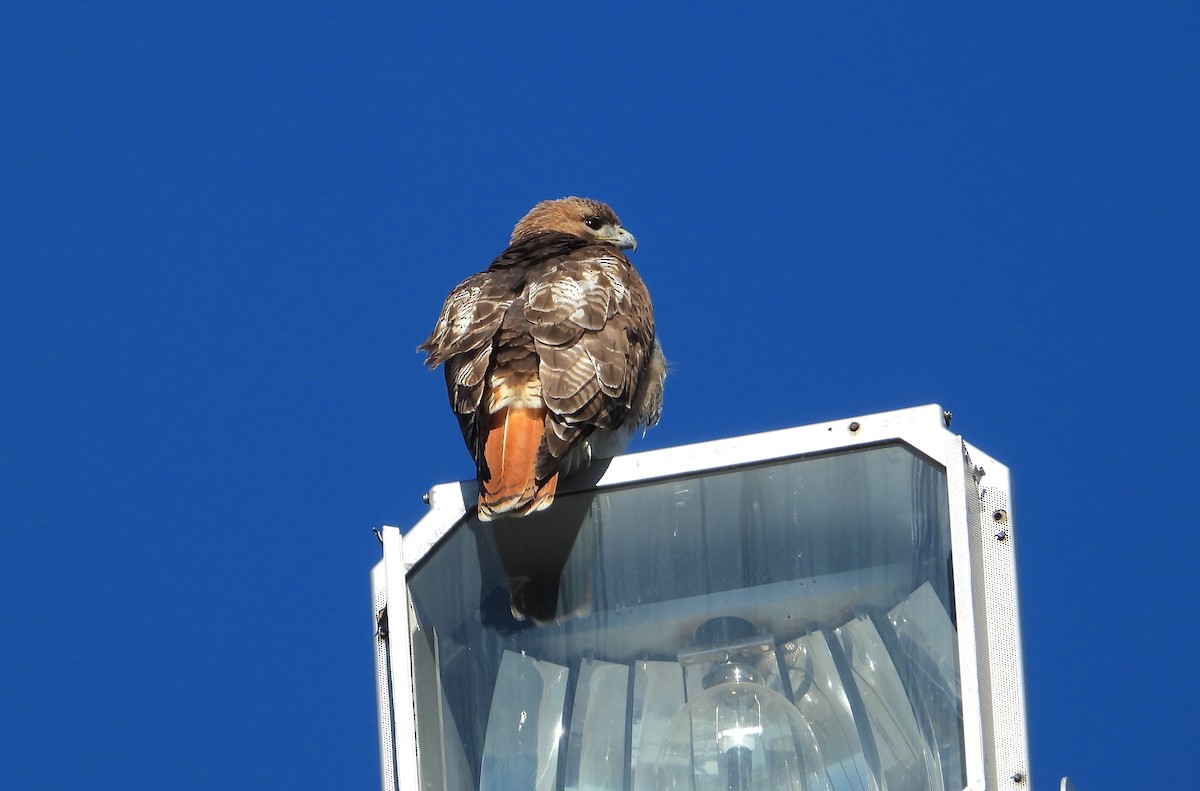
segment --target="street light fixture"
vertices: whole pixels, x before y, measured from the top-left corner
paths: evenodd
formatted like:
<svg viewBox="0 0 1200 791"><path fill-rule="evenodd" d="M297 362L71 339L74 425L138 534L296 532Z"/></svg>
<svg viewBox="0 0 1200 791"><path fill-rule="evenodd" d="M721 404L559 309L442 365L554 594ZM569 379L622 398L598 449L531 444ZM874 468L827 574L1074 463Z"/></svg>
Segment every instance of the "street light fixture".
<svg viewBox="0 0 1200 791"><path fill-rule="evenodd" d="M1028 771L1014 560L1014 535L1007 469L947 430L944 410L933 405L757 435L619 457L560 487L554 507L521 519L482 523L473 516L474 482L434 487L429 514L403 537L396 528L383 529L384 557L374 570L383 789L590 791L811 789L883 791L1026 788Z"/></svg>

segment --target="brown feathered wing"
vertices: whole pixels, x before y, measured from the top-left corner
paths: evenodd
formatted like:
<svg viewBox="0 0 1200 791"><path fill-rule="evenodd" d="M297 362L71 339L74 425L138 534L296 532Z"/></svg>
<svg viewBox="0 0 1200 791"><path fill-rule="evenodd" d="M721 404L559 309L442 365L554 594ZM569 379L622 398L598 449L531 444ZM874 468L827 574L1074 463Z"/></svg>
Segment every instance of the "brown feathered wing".
<svg viewBox="0 0 1200 791"><path fill-rule="evenodd" d="M665 368L656 339L651 299L638 273L615 247L554 232L514 243L486 271L467 279L450 293L433 333L423 346L430 367L444 363L450 400L468 447L476 461L480 487L480 518L523 514L551 503L558 479L593 453L594 432L631 434L638 425L652 425L658 421Z"/></svg>

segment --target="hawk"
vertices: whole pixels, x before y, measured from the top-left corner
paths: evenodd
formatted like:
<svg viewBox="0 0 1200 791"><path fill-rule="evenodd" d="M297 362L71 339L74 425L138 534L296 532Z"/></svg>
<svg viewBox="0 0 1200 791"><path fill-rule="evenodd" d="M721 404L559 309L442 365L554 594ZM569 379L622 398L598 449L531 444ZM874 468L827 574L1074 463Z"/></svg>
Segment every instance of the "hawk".
<svg viewBox="0 0 1200 791"><path fill-rule="evenodd" d="M444 364L449 400L476 466L479 485L478 515L482 520L527 514L551 505L560 477L591 460L619 452L637 428L658 423L666 365L656 336L652 304L646 286L623 252L636 249L636 240L607 205L594 200L572 197L538 203L515 225L509 246L484 271L467 278L449 293L431 336L419 348L431 369Z"/></svg>

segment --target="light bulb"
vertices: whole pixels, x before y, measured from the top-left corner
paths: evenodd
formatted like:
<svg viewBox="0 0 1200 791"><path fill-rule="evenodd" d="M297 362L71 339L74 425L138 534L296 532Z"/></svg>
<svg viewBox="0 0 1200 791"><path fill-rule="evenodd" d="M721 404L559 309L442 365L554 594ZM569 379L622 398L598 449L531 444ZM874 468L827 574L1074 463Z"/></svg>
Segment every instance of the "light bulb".
<svg viewBox="0 0 1200 791"><path fill-rule="evenodd" d="M809 731L797 709L782 695L753 680L730 680L717 683L696 696L673 718L661 745L657 765L656 788L695 791L803 791L801 756L810 749L806 744ZM727 665L726 678L757 678L756 674Z"/></svg>

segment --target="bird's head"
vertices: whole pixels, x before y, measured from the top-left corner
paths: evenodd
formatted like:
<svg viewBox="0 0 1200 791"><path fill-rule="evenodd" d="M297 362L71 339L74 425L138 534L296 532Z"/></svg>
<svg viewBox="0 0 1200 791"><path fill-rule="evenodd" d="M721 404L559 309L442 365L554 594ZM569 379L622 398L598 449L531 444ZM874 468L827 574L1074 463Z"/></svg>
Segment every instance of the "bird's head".
<svg viewBox="0 0 1200 791"><path fill-rule="evenodd" d="M512 234L512 242L541 233L560 232L613 245L620 249L636 250L637 242L633 235L622 227L618 218L609 206L598 201L576 197L569 197L540 202L517 223Z"/></svg>

